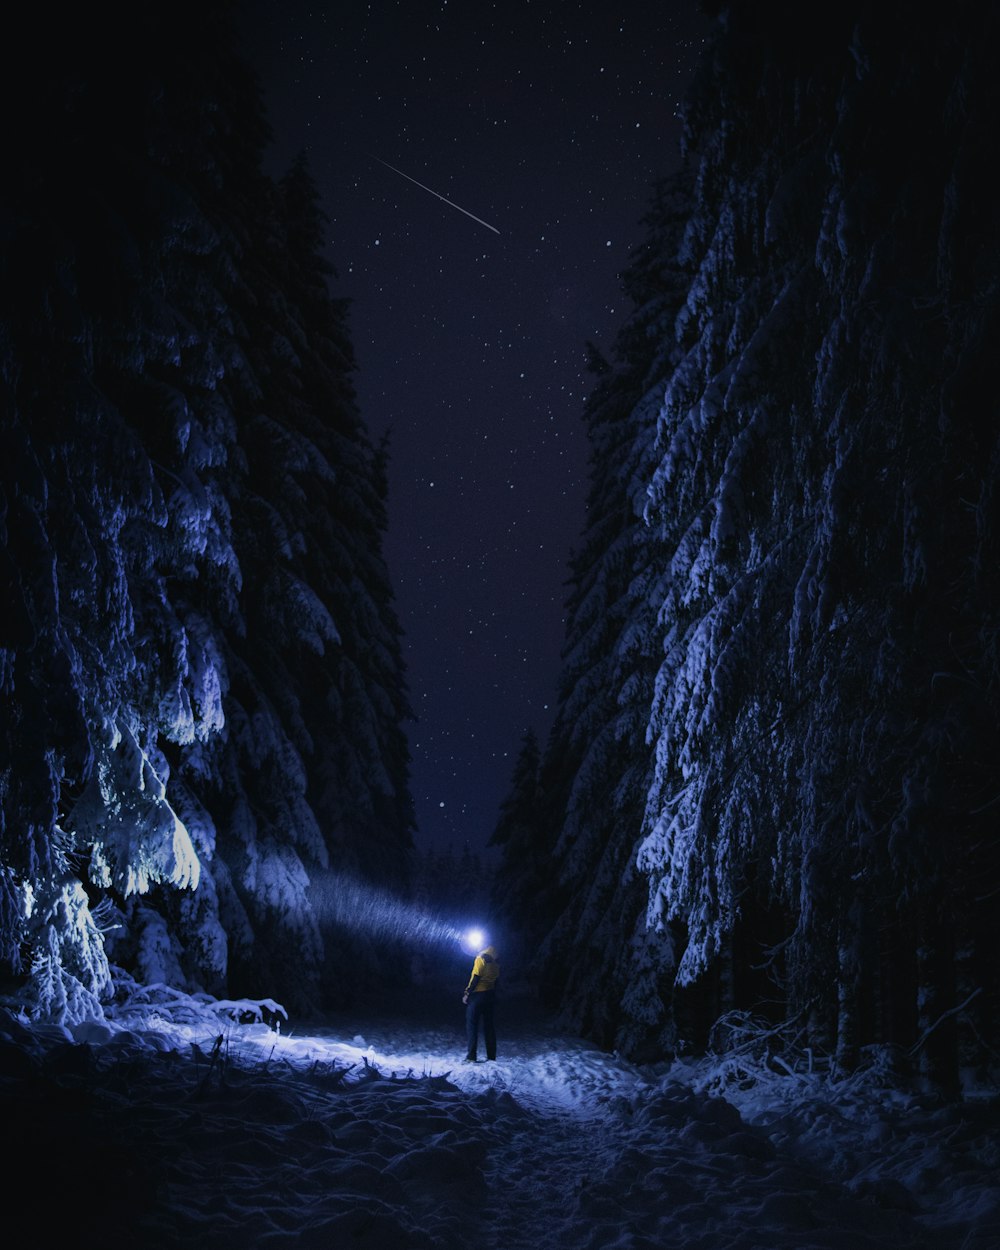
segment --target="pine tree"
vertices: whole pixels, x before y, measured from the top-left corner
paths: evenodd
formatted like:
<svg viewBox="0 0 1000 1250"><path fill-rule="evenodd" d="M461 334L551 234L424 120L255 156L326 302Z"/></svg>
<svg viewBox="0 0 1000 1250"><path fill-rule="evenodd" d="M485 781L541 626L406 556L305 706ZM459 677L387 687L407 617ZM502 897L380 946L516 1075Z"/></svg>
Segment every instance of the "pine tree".
<svg viewBox="0 0 1000 1250"><path fill-rule="evenodd" d="M558 890L554 902L559 912L545 940L541 958L545 991L568 1023L600 1043L638 1054L651 1045L661 1050L671 1044L670 990L673 968L673 938L666 926L646 926L645 889L634 864L651 766L645 740L656 662L656 611L663 591L658 535L645 524L646 487L652 468L657 414L672 363L671 329L684 288L674 257L686 214L685 173L658 184L643 223L648 233L622 278L633 312L616 339L613 365L592 356L596 383L584 411L591 451L591 480L582 546L573 558L557 712L541 771L548 818L558 831L551 850Z"/></svg>
<svg viewBox="0 0 1000 1250"><path fill-rule="evenodd" d="M168 751L201 743L219 727L221 674L211 632L184 604L182 586L202 575L231 580L235 571L215 469L226 457L229 432L211 393L223 338L200 338L168 293L176 272L198 273L188 298L196 309L219 275L217 242L196 216L186 185L163 173L180 155L196 162L198 145L171 147L180 132L171 107L190 114L208 102L179 89L189 67L154 12L117 14L153 52L143 68L110 60L103 30L68 16L60 37L17 45L21 64L3 79L35 126L19 130L11 165L17 191L7 204L4 264L4 438L14 456L6 496L23 500L7 513L6 546L27 624L3 665L8 709L4 770L22 778L4 792L4 951L10 972L30 977L28 992L38 1013L69 1020L90 1012L109 989L109 963L91 909L97 895L130 900L161 883L192 888L200 881L199 830L187 828L170 800ZM47 717L32 689L44 690L61 710ZM34 47L45 47L44 62L31 64Z"/></svg>
<svg viewBox="0 0 1000 1250"><path fill-rule="evenodd" d="M549 884L546 831L544 827L540 788L540 751L537 734L529 727L523 734L506 795L501 804L498 819L487 845L499 853L499 861L490 881L490 908L495 928L501 931L502 961L506 969L518 969L522 978L534 974L538 943L543 935Z"/></svg>
<svg viewBox="0 0 1000 1250"><path fill-rule="evenodd" d="M976 5L959 5L939 22L912 25L894 5L871 14L833 8L807 21L787 5L730 4L689 106L689 143L699 180L687 238L694 278L679 326L684 358L670 381L660 422L661 461L653 478L650 515L673 554L663 608L665 658L657 678L652 724L657 760L640 860L656 904L687 931L678 980L693 984L736 954L735 989L778 932L772 971L788 1006L849 1067L865 1040L919 1041L891 1000L922 1004L927 1080L954 1085L946 1028L931 1028L954 1005L954 951L960 916L981 944L989 927L969 876L987 866L972 814L973 774L987 787L979 747L997 740L994 692L992 631L996 584L978 574L996 539L984 505L992 497L996 439L978 421L981 333L995 315L952 302L952 292L995 271L995 255L957 232L957 220L974 221L979 169L962 158L996 112L996 94L978 53L996 21ZM897 967L885 976L887 949Z"/></svg>
<svg viewBox="0 0 1000 1250"><path fill-rule="evenodd" d="M345 309L326 292L315 190L298 169L279 187L260 172L267 132L257 85L235 53L228 3L193 10L148 8L67 21L45 44L45 61L4 79L39 130L19 132L11 155L17 193L5 206L2 368L5 390L2 485L4 573L12 605L0 669L5 694L0 785L0 953L6 974L25 980L35 1011L66 1020L97 1012L111 987L112 959L141 980L167 978L184 988L284 997L301 1009L316 1002L325 963L322 924L310 890L333 856L405 882L412 820L402 719L407 713L398 632L381 546L385 522L385 449L372 448L355 406ZM148 60L118 58L103 22L134 33ZM338 760L335 785L323 780L320 763Z"/></svg>
<svg viewBox="0 0 1000 1250"><path fill-rule="evenodd" d="M302 845L305 877L325 881L325 869L406 893L413 821L403 720L409 715L399 629L383 552L387 446L372 447L359 413L351 380L354 364L343 303L331 298L326 282L331 272L321 253L323 219L315 186L303 162L297 163L280 186L278 242L270 271L260 277L256 300L260 310L252 326L262 394L259 411L242 438L248 467L245 510L248 578L243 594L249 643L263 649L247 659L247 669L263 678L262 690L295 759L298 813L279 813L267 844L283 856L288 829L310 830ZM292 929L314 911L308 897L288 897L277 906L251 883L242 902L249 911L262 907L272 923ZM342 960L333 962L332 990L340 1000L346 981L338 962L354 964L360 980L375 973L361 971L349 934L333 935L321 912L315 912L315 938L338 943ZM275 776L249 801L259 821L249 838L261 845L260 812L268 812L270 792L287 792L290 771L277 755ZM229 858L245 877L247 837L237 835ZM267 942L293 962L296 942ZM372 943L364 942L365 959L372 957ZM280 515L269 501L282 499Z"/></svg>

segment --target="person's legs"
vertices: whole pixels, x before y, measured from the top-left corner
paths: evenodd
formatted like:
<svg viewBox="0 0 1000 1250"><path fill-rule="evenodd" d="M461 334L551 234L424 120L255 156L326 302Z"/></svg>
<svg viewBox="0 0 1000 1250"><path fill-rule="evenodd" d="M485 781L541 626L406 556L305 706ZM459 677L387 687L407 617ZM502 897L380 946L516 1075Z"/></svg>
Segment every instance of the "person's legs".
<svg viewBox="0 0 1000 1250"><path fill-rule="evenodd" d="M481 1000L482 996L474 993L470 995L466 1009L467 1059L474 1061L477 1057L477 1050L479 1026L479 1016L480 1004L477 1000Z"/></svg>
<svg viewBox="0 0 1000 1250"><path fill-rule="evenodd" d="M482 1013L483 1029L487 1059L496 1060L496 1038L494 1016L494 993L486 990L481 996L485 1000L482 1006Z"/></svg>

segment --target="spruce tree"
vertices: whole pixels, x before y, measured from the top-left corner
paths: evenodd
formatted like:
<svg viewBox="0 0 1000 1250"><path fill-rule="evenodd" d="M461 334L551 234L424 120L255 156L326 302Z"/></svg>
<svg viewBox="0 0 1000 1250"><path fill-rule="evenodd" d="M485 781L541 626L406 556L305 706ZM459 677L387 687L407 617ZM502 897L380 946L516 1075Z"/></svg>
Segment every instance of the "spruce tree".
<svg viewBox="0 0 1000 1250"><path fill-rule="evenodd" d="M687 239L695 277L678 327L684 355L666 394L650 514L670 549L671 575L662 609L665 658L658 675L652 722L657 761L640 861L658 905L687 931L678 980L693 984L732 964L722 1005L746 1005L752 967L771 957L774 997L847 1067L869 1040L915 1044L931 1082L955 1085L955 1053L938 1021L955 1008L957 933L981 951L989 926L971 876L996 867L983 857L972 777L986 780L979 749L997 738L991 641L997 583L978 574L996 539L984 502L992 498L995 443L979 423L982 332L996 314L952 299L995 273L995 256L973 227L982 171L970 154L998 104L979 50L995 28L995 15L963 3L928 23L909 24L901 7L830 9L806 19L789 5L730 4L688 107L689 149L699 177Z"/></svg>
<svg viewBox="0 0 1000 1250"><path fill-rule="evenodd" d="M283 998L302 1011L320 999L326 951L312 886L334 857L405 881L411 821L402 720L406 711L398 633L381 546L385 522L385 450L372 448L355 406L345 309L327 293L315 193L302 169L277 186L260 169L267 133L258 86L234 50L230 5L106 10L27 42L22 70L3 79L35 127L19 129L11 153L14 193L5 201L2 467L3 570L10 597L0 670L5 695L0 764L0 957L35 1012L66 1020L100 1012L116 964L136 978L201 990ZM119 57L107 25L146 51L145 59ZM318 765L338 760L333 794ZM335 804L356 814L343 829Z"/></svg>
<svg viewBox="0 0 1000 1250"><path fill-rule="evenodd" d="M523 734L505 798L501 804L498 819L487 845L498 853L499 859L490 881L490 906L494 927L503 935L499 939L505 967L518 970L519 979L536 973L537 948L544 931L549 880L546 832L542 824L544 815L540 789L540 752L537 734L529 727Z"/></svg>
<svg viewBox="0 0 1000 1250"><path fill-rule="evenodd" d="M645 888L635 863L651 766L645 740L657 655L656 614L662 594L663 572L657 533L645 524L646 488L652 468L657 415L672 365L672 326L683 291L682 272L675 259L687 209L685 172L657 185L642 224L647 232L622 278L633 311L616 338L613 364L592 353L591 368L596 380L584 412L590 448L590 485L582 544L573 558L556 717L546 745L542 774L547 817L557 831L551 849L557 913L541 952L544 991L570 1025L605 1045L636 1053L671 1046L670 988L673 970L673 937L666 925L647 924Z"/></svg>

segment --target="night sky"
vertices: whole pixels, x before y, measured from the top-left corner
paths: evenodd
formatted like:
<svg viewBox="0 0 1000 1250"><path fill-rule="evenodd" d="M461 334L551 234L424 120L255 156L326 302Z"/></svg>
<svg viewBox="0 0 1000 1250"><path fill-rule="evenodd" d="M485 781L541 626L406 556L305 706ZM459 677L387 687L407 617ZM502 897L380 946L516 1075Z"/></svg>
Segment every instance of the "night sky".
<svg viewBox="0 0 1000 1250"><path fill-rule="evenodd" d="M585 367L587 341L608 352L625 310L618 276L638 242L652 183L678 162L678 108L709 24L694 0L624 5L444 2L278 4L257 0L242 7L247 57L260 76L275 140L268 171L279 176L298 152L305 152L328 216L334 294L349 298L361 412L374 438L390 433L388 564L396 591L415 723L409 726L418 847L483 849L492 831L524 730L548 733L560 663L569 554L580 538L587 482L587 448L581 413L592 380Z"/></svg>

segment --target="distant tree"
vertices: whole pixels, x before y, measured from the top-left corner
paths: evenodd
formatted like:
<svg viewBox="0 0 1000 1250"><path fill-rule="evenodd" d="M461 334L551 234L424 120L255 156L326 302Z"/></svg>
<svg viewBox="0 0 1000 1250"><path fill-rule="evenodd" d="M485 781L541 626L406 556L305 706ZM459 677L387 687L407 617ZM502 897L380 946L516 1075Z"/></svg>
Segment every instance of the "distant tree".
<svg viewBox="0 0 1000 1250"><path fill-rule="evenodd" d="M310 584L319 587L337 623L337 644L302 688L313 695L308 717L316 737L313 802L323 815L332 860L391 889L406 889L414 818L409 786L409 754L403 724L413 716L408 701L399 624L383 548L387 519L388 434L374 447L360 415L353 385L355 362L347 324L347 304L329 297L321 248L327 233L316 186L301 159L282 182L282 196L290 217L288 245L281 254L286 302L292 279L298 284L293 345L300 367L274 369L275 398L288 410L287 420L321 452L329 468L302 493L303 570Z"/></svg>
<svg viewBox="0 0 1000 1250"><path fill-rule="evenodd" d="M538 946L544 932L550 886L549 859L550 837L543 824L544 815L540 787L540 750L536 732L529 727L523 734L506 795L501 804L497 822L487 844L488 849L497 851L498 860L490 879L490 905L495 927L501 928L504 961L511 970L517 968L521 979L535 972Z"/></svg>
<svg viewBox="0 0 1000 1250"><path fill-rule="evenodd" d="M474 927L487 927L491 939L501 946L501 961L506 971L508 964L505 931L498 931L491 911L490 894L491 877L481 852L465 842L457 853L452 843L440 849L429 845L415 851L413 858L413 903L416 923L423 926L424 939L413 952L414 977L419 984L445 994L456 995L467 981L471 964L471 955L463 935Z"/></svg>

